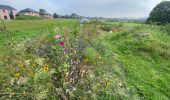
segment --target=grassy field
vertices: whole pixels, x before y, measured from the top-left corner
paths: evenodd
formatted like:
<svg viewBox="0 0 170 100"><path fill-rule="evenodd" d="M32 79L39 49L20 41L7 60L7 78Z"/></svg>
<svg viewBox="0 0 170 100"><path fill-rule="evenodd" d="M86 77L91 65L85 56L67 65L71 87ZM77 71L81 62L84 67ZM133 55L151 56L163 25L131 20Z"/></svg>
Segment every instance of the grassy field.
<svg viewBox="0 0 170 100"><path fill-rule="evenodd" d="M163 30L158 26L151 26L143 24L134 23L112 22L94 22L90 24L84 24L80 26L77 24L78 20L36 20L34 21L9 21L5 22L7 29L11 34L4 32L0 32L0 42L1 54L5 55L4 50L5 46L3 44L9 41L13 38L19 44L28 39L29 38L35 39L35 37L39 37L43 36L43 33L62 34L66 34L70 33L70 39L66 47L70 49L70 54L66 55L67 60L62 60L64 59L60 53L55 54L48 56L44 57L51 67L49 68L51 69L49 73L51 73L52 69L59 69L60 76L62 80L55 80L55 82L52 74L49 78L43 74L39 76L47 77L49 80L42 78L41 83L44 79L46 82L38 85L34 82L32 80L36 81L38 72L41 72L42 64L39 71L37 67L30 67L36 64L31 64L27 70L36 70L33 76L26 82L26 85L17 85L13 84L22 78L21 77L14 80L10 78L17 72L11 71L9 75L3 73L9 71L3 66L15 66L17 61L11 62L7 64L3 61L2 66L2 70L0 75L2 75L0 83L2 88L0 91L0 98L5 99L9 98L13 98L42 99L52 99L56 98L61 99L70 99L75 100L79 99L88 100L135 100L169 100L170 98L170 36ZM81 73L81 78L73 84L74 83L63 82L63 80L67 81L70 79L65 79L65 75L69 72L65 71L60 72L60 68L54 66L59 66L60 62L64 63L72 60L80 63L76 67L81 69L78 71L72 71L76 73L79 72ZM34 52L29 53L29 57L26 57L27 53L21 51L22 56L16 56L17 60L24 59L30 59L32 56L32 60L36 59ZM63 30L55 32L56 27L62 27ZM84 72L83 66L88 66L88 71ZM75 65L72 66L70 62L64 65L65 68L69 64L74 69ZM48 93L44 92L45 91L44 87L49 87ZM30 95L24 95L25 92L30 92ZM55 47L54 51L59 52ZM25 76L23 74L22 79L24 79ZM69 74L71 77L72 70ZM39 88L43 84L43 88ZM20 90L21 94L17 93ZM67 56L71 59L69 61ZM85 72L87 75L83 76ZM11 86L11 79L13 85ZM41 94L39 95L32 95L34 94ZM21 71L20 74L25 72ZM112 31L108 31L109 28ZM72 35L78 33L78 35ZM52 48L54 47L52 42ZM14 55L18 53L17 51ZM33 60L32 63L35 63ZM70 78L71 80L74 78ZM69 90L71 86L71 90Z"/></svg>
<svg viewBox="0 0 170 100"><path fill-rule="evenodd" d="M5 32L0 31L0 49L3 49L4 48L4 44L11 40L11 38L15 40L16 41L20 42L24 41L24 37L29 38L35 37L42 34L43 33L47 33L54 32L54 30L57 26L60 27L62 26L69 27L67 26L72 27L70 26L74 27L74 25L75 25L77 21L75 20L30 20L26 21L20 20L22 21L19 20L15 21L6 21L4 22L8 32L5 31ZM3 26L2 22L0 25L1 26ZM0 53L1 55L3 52Z"/></svg>

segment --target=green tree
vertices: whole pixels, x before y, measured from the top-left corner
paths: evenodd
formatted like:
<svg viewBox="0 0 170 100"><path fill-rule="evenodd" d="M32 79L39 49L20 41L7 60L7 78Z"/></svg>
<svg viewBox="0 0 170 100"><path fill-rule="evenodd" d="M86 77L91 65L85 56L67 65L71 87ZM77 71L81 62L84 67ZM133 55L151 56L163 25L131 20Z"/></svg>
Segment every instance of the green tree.
<svg viewBox="0 0 170 100"><path fill-rule="evenodd" d="M56 13L54 13L53 16L53 18L59 18L59 15Z"/></svg>
<svg viewBox="0 0 170 100"><path fill-rule="evenodd" d="M70 16L70 18L75 19L79 18L79 17L76 13L72 13Z"/></svg>
<svg viewBox="0 0 170 100"><path fill-rule="evenodd" d="M162 2L157 5L155 6L157 7L154 7L150 14L149 18L147 20L148 23L153 22L164 24L165 23L170 23L170 1L164 1Z"/></svg>

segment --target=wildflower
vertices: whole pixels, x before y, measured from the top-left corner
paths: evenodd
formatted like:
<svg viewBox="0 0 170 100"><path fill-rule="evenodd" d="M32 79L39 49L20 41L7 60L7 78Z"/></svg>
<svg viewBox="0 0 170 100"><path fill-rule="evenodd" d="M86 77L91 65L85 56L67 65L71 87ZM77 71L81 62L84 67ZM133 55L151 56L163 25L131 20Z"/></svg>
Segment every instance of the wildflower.
<svg viewBox="0 0 170 100"><path fill-rule="evenodd" d="M97 83L97 86L101 86L102 84L101 83Z"/></svg>
<svg viewBox="0 0 170 100"><path fill-rule="evenodd" d="M69 72L66 72L65 75L65 77L68 77L69 76Z"/></svg>
<svg viewBox="0 0 170 100"><path fill-rule="evenodd" d="M58 39L62 38L61 37L60 35L57 35L53 38Z"/></svg>
<svg viewBox="0 0 170 100"><path fill-rule="evenodd" d="M66 48L64 48L64 53L67 54L68 53L68 49Z"/></svg>
<svg viewBox="0 0 170 100"><path fill-rule="evenodd" d="M91 93L91 91L88 91L88 93Z"/></svg>
<svg viewBox="0 0 170 100"><path fill-rule="evenodd" d="M46 72L47 73L49 69L49 68L48 64L45 64L44 68L44 72Z"/></svg>
<svg viewBox="0 0 170 100"><path fill-rule="evenodd" d="M83 73L83 75L86 71L84 69L80 71Z"/></svg>
<svg viewBox="0 0 170 100"><path fill-rule="evenodd" d="M96 65L96 62L94 62L94 65Z"/></svg>
<svg viewBox="0 0 170 100"><path fill-rule="evenodd" d="M77 53L75 49L74 51L75 55Z"/></svg>
<svg viewBox="0 0 170 100"><path fill-rule="evenodd" d="M65 43L63 42L59 42L59 45L63 47L64 47Z"/></svg>
<svg viewBox="0 0 170 100"><path fill-rule="evenodd" d="M85 75L86 71L84 69L80 71L81 73L81 77L83 77Z"/></svg>
<svg viewBox="0 0 170 100"><path fill-rule="evenodd" d="M74 87L73 86L72 91L75 91L76 89L76 87Z"/></svg>
<svg viewBox="0 0 170 100"><path fill-rule="evenodd" d="M25 66L29 66L31 61L32 60L26 60L25 62Z"/></svg>
<svg viewBox="0 0 170 100"><path fill-rule="evenodd" d="M37 64L41 66L42 64L43 66L44 59L42 58L37 58L35 61Z"/></svg>
<svg viewBox="0 0 170 100"><path fill-rule="evenodd" d="M28 76L33 76L33 72L31 70L28 74Z"/></svg>
<svg viewBox="0 0 170 100"><path fill-rule="evenodd" d="M10 97L14 96L16 94L13 92L11 92L9 93Z"/></svg>
<svg viewBox="0 0 170 100"><path fill-rule="evenodd" d="M25 96L28 94L24 91L22 94Z"/></svg>
<svg viewBox="0 0 170 100"><path fill-rule="evenodd" d="M24 66L24 64L19 64L19 67L23 68Z"/></svg>
<svg viewBox="0 0 170 100"><path fill-rule="evenodd" d="M16 73L15 76L17 78L21 77L20 76L20 73Z"/></svg>
<svg viewBox="0 0 170 100"><path fill-rule="evenodd" d="M4 61L7 62L9 60L5 59Z"/></svg>
<svg viewBox="0 0 170 100"><path fill-rule="evenodd" d="M106 86L111 86L112 84L110 82L106 82Z"/></svg>

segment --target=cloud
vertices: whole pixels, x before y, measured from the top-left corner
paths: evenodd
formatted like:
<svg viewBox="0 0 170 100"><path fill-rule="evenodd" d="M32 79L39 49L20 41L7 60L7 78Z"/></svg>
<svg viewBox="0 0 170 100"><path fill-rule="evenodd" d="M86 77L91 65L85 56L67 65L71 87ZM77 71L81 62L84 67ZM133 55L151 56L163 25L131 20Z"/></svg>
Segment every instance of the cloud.
<svg viewBox="0 0 170 100"><path fill-rule="evenodd" d="M162 1L163 0L0 0L0 4L5 4L10 5L20 10L26 8L32 8L36 10L40 9L38 8L43 8L52 13L56 12L60 14L69 14L73 12L83 16L94 16L113 17L143 17L148 16L150 11L152 10L155 5Z"/></svg>

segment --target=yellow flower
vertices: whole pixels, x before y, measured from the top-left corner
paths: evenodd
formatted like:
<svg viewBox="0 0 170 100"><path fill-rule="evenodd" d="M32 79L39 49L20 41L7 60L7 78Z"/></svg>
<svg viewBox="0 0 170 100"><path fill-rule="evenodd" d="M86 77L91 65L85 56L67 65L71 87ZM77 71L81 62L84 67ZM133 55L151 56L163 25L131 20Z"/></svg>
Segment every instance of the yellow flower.
<svg viewBox="0 0 170 100"><path fill-rule="evenodd" d="M112 84L110 82L106 82L106 86L111 86Z"/></svg>
<svg viewBox="0 0 170 100"><path fill-rule="evenodd" d="M20 76L20 73L16 73L15 76L17 78L21 77Z"/></svg>
<svg viewBox="0 0 170 100"><path fill-rule="evenodd" d="M94 62L94 65L96 65L96 62Z"/></svg>
<svg viewBox="0 0 170 100"><path fill-rule="evenodd" d="M97 86L101 86L102 84L101 83L97 83Z"/></svg>
<svg viewBox="0 0 170 100"><path fill-rule="evenodd" d="M44 72L46 72L47 73L49 69L49 68L48 64L45 64L44 68Z"/></svg>
<svg viewBox="0 0 170 100"><path fill-rule="evenodd" d="M28 76L33 76L33 72L31 70L28 74Z"/></svg>
<svg viewBox="0 0 170 100"><path fill-rule="evenodd" d="M24 66L24 64L19 64L19 67L23 68Z"/></svg>

